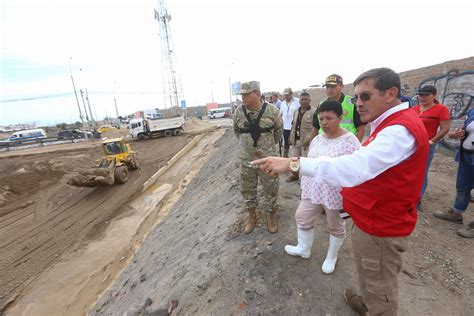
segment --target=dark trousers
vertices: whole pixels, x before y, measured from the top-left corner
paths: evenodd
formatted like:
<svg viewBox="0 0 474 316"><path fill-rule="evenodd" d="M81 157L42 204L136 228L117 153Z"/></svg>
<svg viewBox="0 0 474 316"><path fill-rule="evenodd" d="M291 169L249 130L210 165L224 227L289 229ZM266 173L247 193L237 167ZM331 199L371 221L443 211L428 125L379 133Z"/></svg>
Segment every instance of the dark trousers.
<svg viewBox="0 0 474 316"><path fill-rule="evenodd" d="M292 130L288 130L284 129L283 133L284 143L284 157L288 157L289 149L290 145L289 144L289 139L291 131Z"/></svg>
<svg viewBox="0 0 474 316"><path fill-rule="evenodd" d="M473 162L474 158L474 154L469 154L461 153L456 181L456 199L454 204L454 208L459 212L464 212L467 208L469 204L470 200L470 192L473 187L474 177L474 164Z"/></svg>

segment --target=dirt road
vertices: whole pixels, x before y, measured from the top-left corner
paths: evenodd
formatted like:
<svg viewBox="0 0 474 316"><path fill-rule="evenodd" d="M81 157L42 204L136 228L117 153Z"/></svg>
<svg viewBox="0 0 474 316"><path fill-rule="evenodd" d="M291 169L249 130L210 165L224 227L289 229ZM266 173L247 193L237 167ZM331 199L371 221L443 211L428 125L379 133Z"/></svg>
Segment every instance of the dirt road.
<svg viewBox="0 0 474 316"><path fill-rule="evenodd" d="M245 216L238 184L239 174L235 139L230 131L216 143L216 152L202 168L166 218L148 237L129 266L91 311L92 315L167 315L168 307L174 307L174 315L354 315L343 299L342 293L345 288L358 286L349 237L341 250L335 274L325 276L321 271L328 244L328 234L323 216L315 222L317 229L311 258L307 260L288 256L283 249L284 245L294 243L296 232L294 214L299 198L299 187L297 183L287 183L280 178L279 213L280 232L274 235L267 232L264 223L250 235L240 234ZM416 230L411 240L410 249L404 258L404 269L400 276L400 315L471 315L474 308L474 273L472 241L457 237L455 232L459 225L436 220L430 215L433 211L450 207L454 198L455 164L452 157L437 153L430 176L430 184ZM465 220L473 220L472 205ZM348 224L349 236L351 224L349 220Z"/></svg>
<svg viewBox="0 0 474 316"><path fill-rule="evenodd" d="M65 184L70 172L82 167L95 165L95 159L101 158L101 151L97 144L80 144L59 146L38 152L36 148L31 155L26 152L10 153L0 156L0 253L0 311L33 279L50 266L65 252L81 248L91 240L99 238L107 228L107 223L123 211L122 205L133 198L142 188L143 183L191 140L194 134L185 134L178 137L162 138L139 142L132 142L132 146L139 154L141 164L139 170L130 172L130 178L127 184L98 188L82 188L72 187Z"/></svg>

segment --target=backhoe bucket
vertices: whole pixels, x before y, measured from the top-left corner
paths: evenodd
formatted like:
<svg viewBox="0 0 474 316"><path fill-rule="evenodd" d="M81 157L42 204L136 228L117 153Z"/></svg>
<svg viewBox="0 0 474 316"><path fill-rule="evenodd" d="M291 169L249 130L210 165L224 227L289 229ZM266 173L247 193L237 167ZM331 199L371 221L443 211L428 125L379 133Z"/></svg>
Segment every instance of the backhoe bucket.
<svg viewBox="0 0 474 316"><path fill-rule="evenodd" d="M109 160L103 159L100 163L98 167L79 171L79 175L74 176L68 180L67 184L78 187L92 187L105 186L114 184L115 160Z"/></svg>

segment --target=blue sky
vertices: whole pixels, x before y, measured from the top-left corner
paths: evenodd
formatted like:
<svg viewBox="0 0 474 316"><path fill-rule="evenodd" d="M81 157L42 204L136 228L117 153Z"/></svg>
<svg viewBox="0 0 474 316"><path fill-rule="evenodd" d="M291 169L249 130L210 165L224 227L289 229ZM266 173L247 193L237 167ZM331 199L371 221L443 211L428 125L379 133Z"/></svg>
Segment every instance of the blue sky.
<svg viewBox="0 0 474 316"><path fill-rule="evenodd" d="M384 66L403 71L474 55L473 4L469 1L452 2L444 1L366 1L362 2L291 0L209 0L205 1L171 0L165 2L171 17L171 28L177 60L176 70L180 77L186 101L189 106L211 102L212 97L218 102L229 102L229 78L233 81L259 80L264 91L281 91L287 86L298 89L321 83L330 73L340 73L348 83L364 70ZM88 88L91 103L100 118L115 114L113 95L115 90L120 115L163 105L160 43L157 25L153 17L154 0L1 0L0 16L0 125L36 120L48 123L77 121L79 117L69 72L69 62L78 90ZM37 96L51 96L35 100L8 102Z"/></svg>

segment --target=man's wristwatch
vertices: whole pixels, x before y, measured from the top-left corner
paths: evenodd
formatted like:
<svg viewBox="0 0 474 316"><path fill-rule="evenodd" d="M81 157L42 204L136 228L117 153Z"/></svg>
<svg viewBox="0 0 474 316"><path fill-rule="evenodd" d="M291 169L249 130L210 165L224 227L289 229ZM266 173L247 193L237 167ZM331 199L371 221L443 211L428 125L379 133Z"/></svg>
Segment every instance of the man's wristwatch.
<svg viewBox="0 0 474 316"><path fill-rule="evenodd" d="M294 172L298 172L300 168L300 163L299 158L295 157L290 159L289 167L290 171Z"/></svg>

